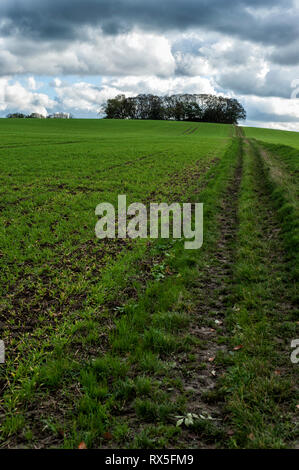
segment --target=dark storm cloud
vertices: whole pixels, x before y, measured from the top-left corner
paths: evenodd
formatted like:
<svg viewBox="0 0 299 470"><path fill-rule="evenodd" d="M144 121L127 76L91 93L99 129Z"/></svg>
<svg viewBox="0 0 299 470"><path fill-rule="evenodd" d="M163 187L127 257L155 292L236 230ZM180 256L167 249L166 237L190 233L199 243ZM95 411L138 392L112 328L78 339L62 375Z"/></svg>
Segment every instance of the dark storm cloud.
<svg viewBox="0 0 299 470"><path fill-rule="evenodd" d="M280 0L139 0L1 0L0 17L2 21L2 32L9 34L19 33L25 35L48 39L79 38L84 26L100 26L105 33L113 35L130 29L136 25L143 29L164 31L181 30L200 27L264 43L281 45L286 44L298 37L299 27L298 14L292 8L293 0L284 0L282 7Z"/></svg>
<svg viewBox="0 0 299 470"><path fill-rule="evenodd" d="M262 80L257 77L256 71L252 69L248 69L241 72L232 71L221 74L219 74L217 81L221 88L227 91L232 90L236 93L244 95L253 95L263 97L273 97L290 98L291 90L291 77L286 74L284 70L277 69L269 71Z"/></svg>
<svg viewBox="0 0 299 470"><path fill-rule="evenodd" d="M286 65L288 66L299 65L299 43L298 41L296 42L291 44L285 47L279 48L274 51L269 57L269 60L274 63L284 66Z"/></svg>

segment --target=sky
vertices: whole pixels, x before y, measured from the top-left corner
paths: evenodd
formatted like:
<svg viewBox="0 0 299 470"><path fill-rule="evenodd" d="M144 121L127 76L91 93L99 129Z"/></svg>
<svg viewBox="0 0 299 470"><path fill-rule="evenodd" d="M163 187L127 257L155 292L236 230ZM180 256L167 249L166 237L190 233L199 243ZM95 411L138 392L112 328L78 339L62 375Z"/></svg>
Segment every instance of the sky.
<svg viewBox="0 0 299 470"><path fill-rule="evenodd" d="M108 99L121 93L132 96L142 93L162 95L181 93L209 93L237 98L247 110L246 125L299 131L299 0L204 0L0 0L0 117L16 111L27 113L38 112L45 115L58 111L71 112L75 117L96 118L102 104Z"/></svg>

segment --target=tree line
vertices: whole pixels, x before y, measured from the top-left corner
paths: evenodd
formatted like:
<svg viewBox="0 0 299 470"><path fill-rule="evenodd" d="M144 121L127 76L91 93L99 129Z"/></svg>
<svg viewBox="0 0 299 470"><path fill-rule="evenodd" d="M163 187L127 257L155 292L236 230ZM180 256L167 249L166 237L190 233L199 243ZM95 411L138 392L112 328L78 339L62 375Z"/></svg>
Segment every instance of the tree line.
<svg viewBox="0 0 299 470"><path fill-rule="evenodd" d="M37 113L32 113L27 115L19 112L14 112L16 113L8 113L6 117L10 119L42 119L59 118L63 118L72 119L73 117L71 114L67 113L55 113L50 115L44 116L43 114Z"/></svg>
<svg viewBox="0 0 299 470"><path fill-rule="evenodd" d="M150 94L140 94L135 97L127 97L124 95L118 95L114 98L107 100L105 104L101 107L99 114L104 115L108 119L131 119L154 120L166 120L222 123L233 124L237 124L239 120L246 120L246 112L244 108L236 99L204 94L181 94L162 97Z"/></svg>

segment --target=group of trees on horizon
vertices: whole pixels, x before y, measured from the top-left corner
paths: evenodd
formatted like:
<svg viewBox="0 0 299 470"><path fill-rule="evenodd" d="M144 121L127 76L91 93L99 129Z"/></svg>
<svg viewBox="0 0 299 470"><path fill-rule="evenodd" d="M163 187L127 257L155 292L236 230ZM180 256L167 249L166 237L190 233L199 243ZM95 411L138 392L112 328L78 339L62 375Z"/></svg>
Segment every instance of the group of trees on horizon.
<svg viewBox="0 0 299 470"><path fill-rule="evenodd" d="M18 118L20 119L30 117L26 115L25 114L16 112L17 113L10 113L5 117L9 118L13 118L17 119Z"/></svg>
<svg viewBox="0 0 299 470"><path fill-rule="evenodd" d="M39 119L58 118L65 118L70 119L74 117L71 114L67 113L55 113L51 115L45 116L43 114L37 113L32 113L27 115L19 112L14 112L16 113L11 113L7 114L6 118L17 119Z"/></svg>
<svg viewBox="0 0 299 470"><path fill-rule="evenodd" d="M104 114L106 119L168 120L200 122L209 122L233 124L237 124L239 120L246 120L246 112L244 108L236 99L206 94L180 94L162 97L150 94L140 94L135 97L127 97L124 95L118 95L114 98L108 100L101 108L99 114Z"/></svg>
<svg viewBox="0 0 299 470"><path fill-rule="evenodd" d="M200 122L209 122L231 124L237 124L239 120L246 120L246 111L240 102L236 99L206 94L180 94L162 97L150 94L140 94L134 97L127 97L122 94L107 100L101 107L99 114L107 119L125 119L148 120L166 120ZM18 112L7 114L7 118L17 118L21 119L32 118L74 118L68 113L55 113L46 117L38 113L32 113L28 115Z"/></svg>

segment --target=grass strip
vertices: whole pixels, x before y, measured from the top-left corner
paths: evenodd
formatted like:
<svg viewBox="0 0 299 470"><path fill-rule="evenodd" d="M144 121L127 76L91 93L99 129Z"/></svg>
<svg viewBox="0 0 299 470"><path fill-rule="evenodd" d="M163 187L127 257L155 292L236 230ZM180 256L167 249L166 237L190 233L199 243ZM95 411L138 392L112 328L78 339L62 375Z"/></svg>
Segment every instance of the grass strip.
<svg viewBox="0 0 299 470"><path fill-rule="evenodd" d="M226 360L230 366L222 384L222 392L226 394L227 407L230 413L231 436L227 445L234 448L284 448L294 445L298 432L294 420L294 415L298 401L298 390L296 390L296 365L291 364L289 347L291 338L296 337L295 302L292 281L292 275L287 268L283 243L280 234L279 220L269 193L269 181L256 149L244 141L244 165L239 206L239 228L236 243L236 257L234 271L234 290L227 316L227 323L232 334L231 351Z"/></svg>

